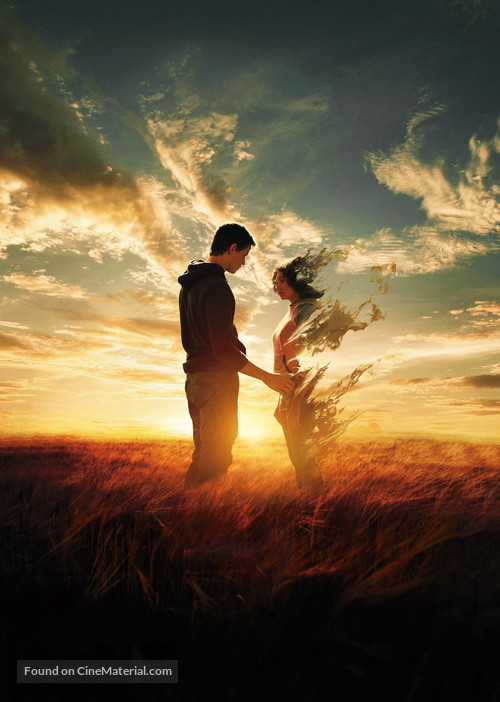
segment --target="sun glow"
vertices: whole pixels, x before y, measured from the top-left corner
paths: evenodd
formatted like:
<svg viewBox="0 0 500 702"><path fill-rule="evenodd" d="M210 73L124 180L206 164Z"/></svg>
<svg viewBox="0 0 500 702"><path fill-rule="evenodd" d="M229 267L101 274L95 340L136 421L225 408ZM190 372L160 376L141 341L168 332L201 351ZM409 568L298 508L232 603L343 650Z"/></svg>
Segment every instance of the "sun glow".
<svg viewBox="0 0 500 702"><path fill-rule="evenodd" d="M245 439L249 439L256 442L263 442L271 439L282 438L282 432L278 423L272 415L272 411L268 413L246 413L244 410L239 412L239 429L238 434Z"/></svg>

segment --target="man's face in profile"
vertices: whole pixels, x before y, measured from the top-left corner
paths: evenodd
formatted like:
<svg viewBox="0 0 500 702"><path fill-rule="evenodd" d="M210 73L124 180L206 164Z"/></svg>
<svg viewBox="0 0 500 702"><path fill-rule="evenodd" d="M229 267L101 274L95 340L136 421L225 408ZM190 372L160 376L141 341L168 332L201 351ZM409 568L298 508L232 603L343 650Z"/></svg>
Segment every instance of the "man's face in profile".
<svg viewBox="0 0 500 702"><path fill-rule="evenodd" d="M241 266L245 265L245 260L250 251L251 246L249 246L244 249L238 251L236 248L236 245L232 245L230 251L230 259L229 264L227 268L227 272L235 274Z"/></svg>

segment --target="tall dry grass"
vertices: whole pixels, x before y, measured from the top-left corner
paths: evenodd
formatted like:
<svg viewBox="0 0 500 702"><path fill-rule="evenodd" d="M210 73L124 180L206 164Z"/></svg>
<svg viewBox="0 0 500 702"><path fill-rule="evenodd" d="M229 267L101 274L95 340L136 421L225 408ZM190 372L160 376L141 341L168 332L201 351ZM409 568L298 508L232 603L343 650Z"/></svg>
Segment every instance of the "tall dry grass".
<svg viewBox="0 0 500 702"><path fill-rule="evenodd" d="M493 557L499 525L498 446L410 439L337 443L320 457L325 486L320 495L298 491L282 443L237 444L228 478L217 484L187 491L182 487L191 449L189 441L103 442L40 439L28 441L3 441L0 447L0 505L4 538L3 569L12 582L29 579L46 588L63 582L80 601L95 602L115 592L143 600L155 612L183 612L193 616L206 612L232 614L282 606L308 596L315 583L328 583L330 596L324 616L333 616L353 602L366 598L385 597L431 583L446 592L455 605L473 593L475 607L490 607L498 571Z"/></svg>

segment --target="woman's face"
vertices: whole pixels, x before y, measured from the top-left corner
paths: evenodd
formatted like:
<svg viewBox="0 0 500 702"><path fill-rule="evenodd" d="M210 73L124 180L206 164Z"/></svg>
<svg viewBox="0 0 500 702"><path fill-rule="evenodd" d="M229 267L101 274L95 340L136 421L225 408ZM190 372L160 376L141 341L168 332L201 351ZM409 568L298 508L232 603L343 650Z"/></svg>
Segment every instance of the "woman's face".
<svg viewBox="0 0 500 702"><path fill-rule="evenodd" d="M293 303L299 299L299 295L289 284L286 277L283 272L279 271L275 279L274 288L276 292L282 300L287 300Z"/></svg>

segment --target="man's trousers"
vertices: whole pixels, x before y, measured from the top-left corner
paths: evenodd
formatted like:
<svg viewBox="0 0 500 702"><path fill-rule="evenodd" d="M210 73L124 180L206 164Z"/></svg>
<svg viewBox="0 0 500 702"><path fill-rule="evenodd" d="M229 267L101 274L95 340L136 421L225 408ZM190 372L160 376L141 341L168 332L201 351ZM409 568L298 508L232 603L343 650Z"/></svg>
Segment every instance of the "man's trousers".
<svg viewBox="0 0 500 702"><path fill-rule="evenodd" d="M238 372L228 371L196 371L187 374L185 388L189 411L193 425L194 450L185 481L187 486L200 484L225 475L232 461L232 448L238 432L238 421L237 417L239 382Z"/></svg>

